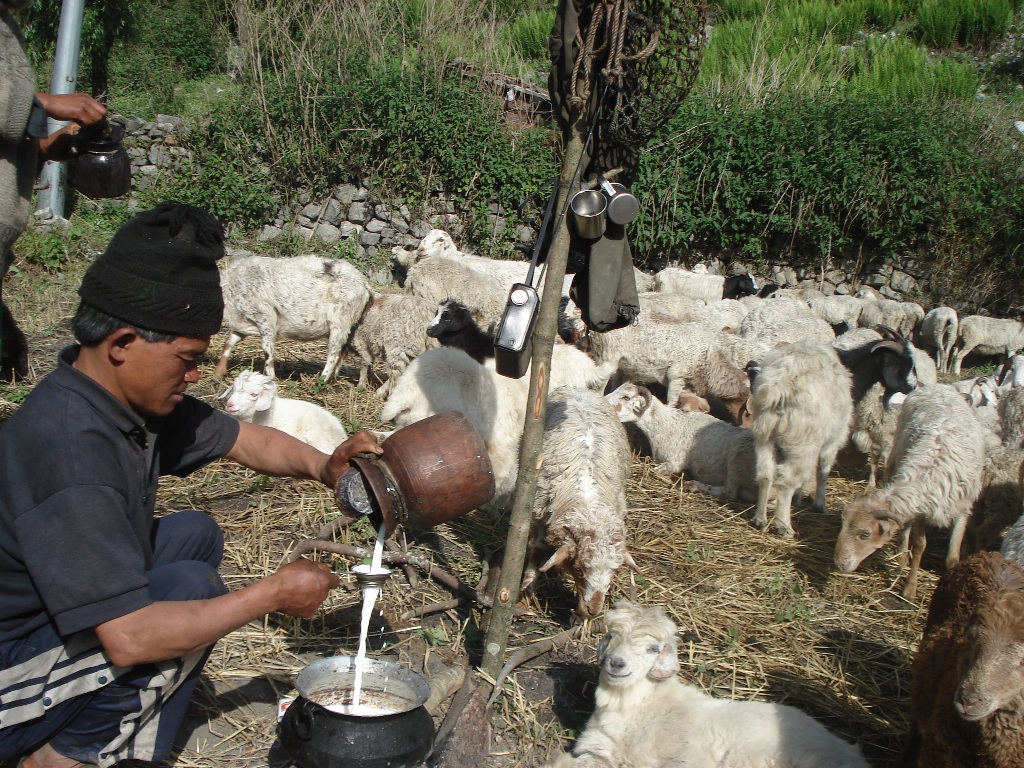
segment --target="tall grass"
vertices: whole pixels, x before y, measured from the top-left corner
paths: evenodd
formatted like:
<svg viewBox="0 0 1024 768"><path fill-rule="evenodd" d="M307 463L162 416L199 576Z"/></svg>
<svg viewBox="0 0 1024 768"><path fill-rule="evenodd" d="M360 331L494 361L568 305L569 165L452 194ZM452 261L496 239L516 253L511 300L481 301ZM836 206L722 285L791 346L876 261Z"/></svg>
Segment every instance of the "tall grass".
<svg viewBox="0 0 1024 768"><path fill-rule="evenodd" d="M891 98L900 101L924 101L932 103L947 101L969 101L975 98L980 84L980 77L975 66L969 61L959 61L949 57L933 57L927 50L904 39L881 35L868 38L865 44L849 49L850 80L845 89L850 94Z"/></svg>
<svg viewBox="0 0 1024 768"><path fill-rule="evenodd" d="M973 0L969 3L962 0L922 0L917 10L917 33L924 44L938 48L947 48L955 44L967 46L990 44L1007 32L1014 14L1020 8L1021 0Z"/></svg>

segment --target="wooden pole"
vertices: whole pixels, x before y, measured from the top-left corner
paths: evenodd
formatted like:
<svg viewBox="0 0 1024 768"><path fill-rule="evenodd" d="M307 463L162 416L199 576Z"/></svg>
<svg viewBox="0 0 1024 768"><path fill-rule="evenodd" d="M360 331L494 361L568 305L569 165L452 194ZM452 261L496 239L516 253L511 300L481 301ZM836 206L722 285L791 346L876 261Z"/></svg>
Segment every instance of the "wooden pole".
<svg viewBox="0 0 1024 768"><path fill-rule="evenodd" d="M556 333L561 290L568 260L570 236L565 215L571 185L584 150L584 124L578 119L574 125L565 150L560 173L554 236L546 264L545 283L538 316L532 336L532 357L528 404L520 452L519 469L503 560L485 640L481 669L492 679L496 679L502 667L522 577L537 485L537 475L543 459L542 446L551 355Z"/></svg>

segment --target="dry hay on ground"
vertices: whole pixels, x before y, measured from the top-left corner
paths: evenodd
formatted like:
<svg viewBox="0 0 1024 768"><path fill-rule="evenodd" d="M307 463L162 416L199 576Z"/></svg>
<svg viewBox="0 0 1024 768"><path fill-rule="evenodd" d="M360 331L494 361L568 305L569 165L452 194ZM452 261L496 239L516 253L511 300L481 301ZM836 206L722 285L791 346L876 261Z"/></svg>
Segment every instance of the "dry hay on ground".
<svg viewBox="0 0 1024 768"><path fill-rule="evenodd" d="M831 565L841 506L865 485L860 462L835 470L829 484L829 515L814 513L804 504L794 508L795 543L751 528L752 509L691 492L654 474L648 460L636 459L628 488L630 547L642 571L635 578L635 596L640 602L663 605L680 626L681 676L718 696L782 701L802 708L845 737L859 741L875 766L893 766L906 725L907 673L946 543L933 535L916 604L900 599L901 574L890 549L869 559L854 575L836 574ZM338 588L311 622L275 615L233 633L216 645L191 710L187 743L169 766L281 766L288 761L274 750L274 710L278 697L293 695L293 676L312 660L328 654L355 654L358 640L359 594ZM218 462L186 478L163 481L158 504L162 511L194 506L215 516L227 535L224 577L233 589L267 574L283 563L297 540L310 538L337 513L330 493L315 483L266 478L226 462ZM495 738L488 766L533 766L572 744L570 735L587 721L595 679L596 628L587 627L577 642L521 666L506 683L492 714ZM466 606L405 620L403 613L453 596L425 577L413 588L398 574L385 586L381 608L371 624L371 653L388 656L432 676L446 666L479 662L486 613ZM282 394L313 400L337 414L348 427L378 427L379 402L353 386L359 361L347 356L336 384L321 386L316 378L324 360L325 345L279 343ZM480 511L434 530L405 532L409 546L472 585L481 577L481 557L504 546L506 521ZM74 303L63 299L15 297L16 314L30 336L36 377L52 368L52 354L70 339L65 326ZM574 599L568 583L541 575L532 614L514 621L508 651L568 628ZM195 394L213 403L223 386L209 378L224 338L216 336ZM231 377L245 364L263 365L258 341L248 338L235 349ZM338 541L369 547L375 535L367 523L359 523L339 531ZM632 595L629 573L618 573L610 593L614 600ZM342 571L354 564L331 554L320 555ZM31 307L50 307L46 320L32 316Z"/></svg>

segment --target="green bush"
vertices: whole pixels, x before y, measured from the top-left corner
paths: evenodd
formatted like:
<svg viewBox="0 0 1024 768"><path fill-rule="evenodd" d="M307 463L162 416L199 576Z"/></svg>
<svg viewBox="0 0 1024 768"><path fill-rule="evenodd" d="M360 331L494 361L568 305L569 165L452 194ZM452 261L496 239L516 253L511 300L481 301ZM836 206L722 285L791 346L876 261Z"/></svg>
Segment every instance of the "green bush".
<svg viewBox="0 0 1024 768"><path fill-rule="evenodd" d="M523 59L548 59L548 38L552 30L555 18L555 13L553 9L536 11L519 16L511 21L508 28L508 34L513 48Z"/></svg>
<svg viewBox="0 0 1024 768"><path fill-rule="evenodd" d="M942 241L971 239L982 243L994 261L1012 269L1021 256L1015 252L1024 238L1024 189L1018 184L1018 160L1007 133L993 134L984 113L974 109L857 97L811 99L783 96L761 105L739 100L724 102L691 97L665 132L670 137L644 156L636 188L642 197L643 215L635 230L638 250L649 258L692 247L729 248L749 256L770 259L784 253L798 258L859 252L885 259ZM990 145L980 151L981 136L991 136Z"/></svg>
<svg viewBox="0 0 1024 768"><path fill-rule="evenodd" d="M267 83L256 101L252 92L239 88L216 106L212 121L189 137L196 157L202 158L190 175L182 174L169 194L212 210L218 216L250 227L263 222L278 200L285 199L299 186L325 192L339 183L368 179L382 196L399 196L410 201L422 200L435 190L451 191L470 208L478 201L501 203L510 211L557 173L550 133L541 129L513 132L500 122L501 100L481 89L479 82L452 74L440 75L424 67L407 69L394 59L382 65L353 66L346 81L321 81L312 110L299 98L311 85L287 80Z"/></svg>

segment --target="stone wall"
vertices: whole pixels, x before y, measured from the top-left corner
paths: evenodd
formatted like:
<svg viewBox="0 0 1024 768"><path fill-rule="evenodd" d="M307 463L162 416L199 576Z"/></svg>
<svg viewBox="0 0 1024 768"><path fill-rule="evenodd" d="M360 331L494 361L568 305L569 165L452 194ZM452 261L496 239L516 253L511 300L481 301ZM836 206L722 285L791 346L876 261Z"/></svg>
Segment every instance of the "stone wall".
<svg viewBox="0 0 1024 768"><path fill-rule="evenodd" d="M453 197L439 192L423 207L413 210L401 200L377 200L365 184L350 183L339 185L326 198L316 199L301 191L292 203L281 206L272 222L265 224L257 237L262 243L292 236L308 243L311 250L332 252L348 249L363 263L371 279L384 284L391 279L387 266L392 247L414 247L430 228L445 228L459 244L466 227L465 211L459 209ZM884 296L897 299L920 300L927 290L926 267L912 260L865 271L857 260L839 258L815 265L799 265L774 261L768 270L759 270L755 265L721 254L688 253L680 265L688 267L703 261L713 273L752 272L761 279L783 287L810 286L826 293L852 294L866 285ZM133 162L133 193L147 190L178 171L191 152L181 144L182 120L177 117L159 114L153 122L116 117L126 128L125 148ZM515 240L532 245L536 230L493 204L486 224L495 238L502 238L510 227L516 227Z"/></svg>

